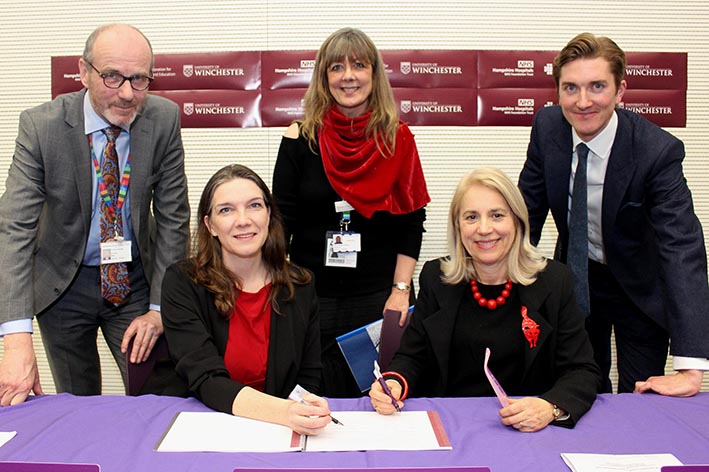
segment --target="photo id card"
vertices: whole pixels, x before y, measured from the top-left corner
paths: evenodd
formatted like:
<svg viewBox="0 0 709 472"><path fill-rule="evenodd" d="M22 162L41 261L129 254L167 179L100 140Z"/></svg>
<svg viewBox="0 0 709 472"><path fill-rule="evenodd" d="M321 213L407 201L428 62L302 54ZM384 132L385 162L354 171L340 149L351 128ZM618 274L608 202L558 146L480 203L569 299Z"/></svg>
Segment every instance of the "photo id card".
<svg viewBox="0 0 709 472"><path fill-rule="evenodd" d="M100 243L100 263L105 264L127 262L132 261L131 252L131 241L127 240L119 240L113 239Z"/></svg>
<svg viewBox="0 0 709 472"><path fill-rule="evenodd" d="M326 237L325 266L332 267L357 268L357 252L359 249L359 243L360 235L356 233L339 232L327 231Z"/></svg>
<svg viewBox="0 0 709 472"><path fill-rule="evenodd" d="M332 240L333 251L337 252L357 252L361 251L361 234L352 232L337 232L329 231L326 235L327 240Z"/></svg>

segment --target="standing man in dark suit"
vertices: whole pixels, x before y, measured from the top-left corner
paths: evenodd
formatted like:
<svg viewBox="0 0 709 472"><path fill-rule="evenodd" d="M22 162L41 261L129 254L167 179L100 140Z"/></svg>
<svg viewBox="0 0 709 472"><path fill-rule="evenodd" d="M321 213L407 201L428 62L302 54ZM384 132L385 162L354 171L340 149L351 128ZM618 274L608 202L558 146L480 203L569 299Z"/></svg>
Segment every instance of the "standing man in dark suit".
<svg viewBox="0 0 709 472"><path fill-rule="evenodd" d="M84 90L64 95L21 114L15 152L0 205L0 331L4 339L4 356L0 364L0 405L21 404L31 391L42 393L31 336L33 315L37 317L57 391L85 395L101 394L101 379L96 337L99 326L125 379L124 355L131 339L135 340L129 362L144 362L163 329L159 310L161 282L167 266L186 255L189 227L189 211L178 105L147 93L152 78L153 54L149 41L138 29L121 23L99 27L90 35L78 64Z"/></svg>
<svg viewBox="0 0 709 472"><path fill-rule="evenodd" d="M577 300L588 311L587 326L594 348L596 360L605 376L604 391L610 392L611 330L615 332L620 392L653 391L666 395L691 396L700 390L704 370L709 370L709 293L705 244L701 225L694 212L691 195L682 172L684 147L681 141L635 113L616 108L626 89L624 52L609 38L583 33L571 40L554 60L553 71L560 105L541 109L535 117L526 161L518 182L529 209L533 244L538 243L547 214L551 210L558 232L556 258L570 264L577 281ZM587 197L579 214L584 215L577 259L572 256L577 225L571 223L576 169L581 160L586 166L584 193ZM669 343L676 375L663 375Z"/></svg>

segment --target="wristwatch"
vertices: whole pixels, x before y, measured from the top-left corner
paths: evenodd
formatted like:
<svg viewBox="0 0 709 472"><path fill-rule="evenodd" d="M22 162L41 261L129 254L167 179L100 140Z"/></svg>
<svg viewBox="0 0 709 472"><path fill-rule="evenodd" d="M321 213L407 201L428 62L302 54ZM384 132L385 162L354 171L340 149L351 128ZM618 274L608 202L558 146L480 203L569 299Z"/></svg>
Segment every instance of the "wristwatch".
<svg viewBox="0 0 709 472"><path fill-rule="evenodd" d="M570 413L563 413L562 415L562 411L556 404L552 404L553 408L552 413L553 417L553 421L562 421L566 420L570 417Z"/></svg>
<svg viewBox="0 0 709 472"><path fill-rule="evenodd" d="M404 282L396 282L391 286L399 290L404 291L409 291L411 288L412 287Z"/></svg>

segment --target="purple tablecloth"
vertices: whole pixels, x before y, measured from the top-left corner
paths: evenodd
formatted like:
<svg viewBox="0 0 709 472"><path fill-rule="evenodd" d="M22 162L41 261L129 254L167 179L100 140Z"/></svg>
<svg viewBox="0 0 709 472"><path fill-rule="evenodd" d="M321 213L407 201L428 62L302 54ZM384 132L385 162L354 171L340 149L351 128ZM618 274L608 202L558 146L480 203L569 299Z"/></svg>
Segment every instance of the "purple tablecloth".
<svg viewBox="0 0 709 472"><path fill-rule="evenodd" d="M0 461L30 461L99 463L104 471L171 471L218 471L231 472L236 467L319 467L324 469L409 466L424 467L473 465L489 466L493 472L568 471L560 456L561 452L624 453L671 453L684 463L709 463L709 393L702 393L692 398L682 399L640 394L601 395L592 409L573 430L551 426L538 433L520 433L499 423L497 398L411 399L406 402L406 410L437 410L453 445L452 451L393 452L385 451L327 453L159 453L152 450L175 414L181 411L210 411L196 400L153 396L132 397L114 396L78 397L67 394L34 397L22 405L0 408L0 431L17 431L17 436L0 448ZM332 411L370 409L368 398L329 401Z"/></svg>

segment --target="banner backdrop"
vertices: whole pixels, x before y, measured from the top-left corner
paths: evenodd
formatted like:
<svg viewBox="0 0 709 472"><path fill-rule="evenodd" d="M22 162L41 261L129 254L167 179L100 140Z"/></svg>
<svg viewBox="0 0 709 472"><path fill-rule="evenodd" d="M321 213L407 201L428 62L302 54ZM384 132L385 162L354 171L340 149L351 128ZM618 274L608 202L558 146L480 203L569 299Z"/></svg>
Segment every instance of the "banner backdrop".
<svg viewBox="0 0 709 472"><path fill-rule="evenodd" d="M557 52L545 51L404 50L381 51L386 71L394 92L401 119L413 126L530 126L535 112L541 107L556 104L557 98L552 72L552 62ZM225 52L177 54L159 54L155 56L154 81L149 91L175 101L182 109L183 127L282 127L303 116L303 96L312 77L317 50ZM661 52L629 52L627 56L626 78L628 89L620 106L638 113L663 127L685 127L686 121L687 53ZM52 97L82 88L78 69L78 56L51 57Z"/></svg>

